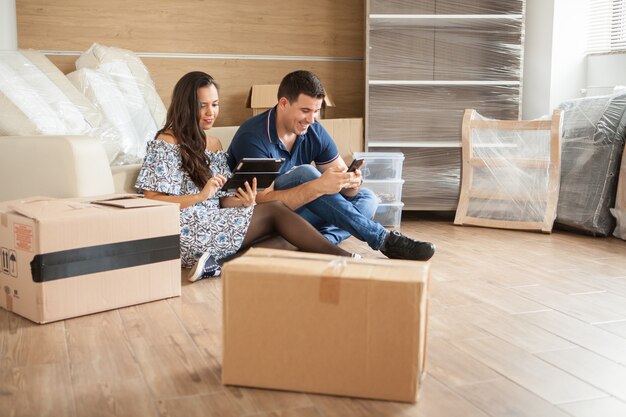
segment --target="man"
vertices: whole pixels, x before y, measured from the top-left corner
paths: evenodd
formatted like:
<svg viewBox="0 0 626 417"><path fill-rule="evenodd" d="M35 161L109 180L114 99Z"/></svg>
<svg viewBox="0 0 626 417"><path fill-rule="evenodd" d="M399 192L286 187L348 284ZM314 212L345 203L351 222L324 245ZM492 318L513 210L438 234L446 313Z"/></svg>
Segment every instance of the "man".
<svg viewBox="0 0 626 417"><path fill-rule="evenodd" d="M389 258L420 260L427 260L434 254L435 248L432 243L416 241L396 231L390 232L379 224L371 220L377 208L377 199L371 191L360 188L362 177L359 169L347 173L347 167L331 137L317 120L325 94L321 81L313 73L306 71L295 71L285 76L279 85L277 106L248 120L241 125L234 137L228 151L231 170L242 158L284 158L285 162L278 177L272 186L257 194L257 202L279 200L298 213L317 228L330 241L337 244L351 235L367 243L373 250L379 250Z"/></svg>

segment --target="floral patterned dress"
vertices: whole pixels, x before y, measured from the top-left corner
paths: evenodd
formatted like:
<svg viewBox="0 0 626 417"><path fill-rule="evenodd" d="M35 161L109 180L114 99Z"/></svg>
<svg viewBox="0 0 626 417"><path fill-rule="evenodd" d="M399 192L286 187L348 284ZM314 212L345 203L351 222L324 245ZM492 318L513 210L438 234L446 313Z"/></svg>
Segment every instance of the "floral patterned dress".
<svg viewBox="0 0 626 417"><path fill-rule="evenodd" d="M181 262L183 267L192 267L201 255L208 251L218 260L233 254L240 249L250 223L253 207L220 208L219 198L233 194L218 190L214 197L181 210L180 223ZM153 191L176 196L199 193L200 191L191 179L187 172L183 170L179 145L156 139L148 142L146 155L135 186L139 189ZM213 174L220 174L228 178L231 174L227 164L226 153L222 151L214 153L206 151Z"/></svg>

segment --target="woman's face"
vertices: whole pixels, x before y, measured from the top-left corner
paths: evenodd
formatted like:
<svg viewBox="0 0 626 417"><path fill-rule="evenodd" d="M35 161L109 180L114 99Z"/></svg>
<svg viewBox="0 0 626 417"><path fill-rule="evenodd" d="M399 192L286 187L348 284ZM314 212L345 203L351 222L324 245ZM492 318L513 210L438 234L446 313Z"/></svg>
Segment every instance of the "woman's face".
<svg viewBox="0 0 626 417"><path fill-rule="evenodd" d="M217 89L214 84L209 86L199 88L197 93L200 105L200 109L198 117L200 127L204 130L210 129L213 125L219 113L219 98Z"/></svg>

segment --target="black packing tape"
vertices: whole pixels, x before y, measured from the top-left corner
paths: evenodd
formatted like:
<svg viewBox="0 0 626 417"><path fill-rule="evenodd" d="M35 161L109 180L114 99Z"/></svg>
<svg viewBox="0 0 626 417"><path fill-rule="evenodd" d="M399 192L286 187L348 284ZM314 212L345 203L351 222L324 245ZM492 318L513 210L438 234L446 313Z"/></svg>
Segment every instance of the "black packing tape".
<svg viewBox="0 0 626 417"><path fill-rule="evenodd" d="M36 255L31 262L32 279L36 282L42 282L82 275L143 265L176 259L180 258L180 235L170 235L161 237L144 239L108 244L73 249Z"/></svg>

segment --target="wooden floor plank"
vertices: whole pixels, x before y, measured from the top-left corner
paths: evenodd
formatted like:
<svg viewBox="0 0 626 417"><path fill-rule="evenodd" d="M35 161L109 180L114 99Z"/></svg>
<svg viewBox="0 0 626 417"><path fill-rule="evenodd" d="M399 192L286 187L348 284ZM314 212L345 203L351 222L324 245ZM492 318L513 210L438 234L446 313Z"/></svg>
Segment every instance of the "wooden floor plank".
<svg viewBox="0 0 626 417"><path fill-rule="evenodd" d="M569 341L574 344L599 354L618 363L626 363L626 338L611 333L607 331L603 330L601 326L595 326L573 318L565 314L553 311L526 314L524 318L537 326L542 328ZM624 326L626 329L626 322L622 322Z"/></svg>
<svg viewBox="0 0 626 417"><path fill-rule="evenodd" d="M69 368L66 363L41 364L7 367L3 367L0 371L0 410L3 416L20 417L30 417L34 416L51 417L76 416L75 398L69 373Z"/></svg>
<svg viewBox="0 0 626 417"><path fill-rule="evenodd" d="M607 323L596 326L616 335L621 337L622 338L626 339L626 320L624 321L609 323Z"/></svg>
<svg viewBox="0 0 626 417"><path fill-rule="evenodd" d="M204 361L197 347L187 333L171 333L165 341L160 338L157 344L143 338L130 338L131 345L147 384L156 398L161 399L215 392L222 390L221 379L219 372Z"/></svg>
<svg viewBox="0 0 626 417"><path fill-rule="evenodd" d="M526 320L526 314L511 314L489 305L483 304L478 305L466 306L455 308L458 312L457 314L466 318L489 334L494 335L506 341L531 353L545 351L570 348L576 345L552 333L537 326Z"/></svg>
<svg viewBox="0 0 626 417"><path fill-rule="evenodd" d="M601 356L582 348L574 348L556 351L539 353L536 356L553 365L558 367L563 370L621 400L626 402L626 366L614 362Z"/></svg>
<svg viewBox="0 0 626 417"><path fill-rule="evenodd" d="M251 410L244 407L224 390L224 391L207 394L188 396L184 396L167 399L160 401L159 406L161 415L171 417L203 417L207 416L236 417L247 415Z"/></svg>
<svg viewBox="0 0 626 417"><path fill-rule="evenodd" d="M609 308L606 308L601 305L593 304L587 302L583 299L567 295L558 291L552 290L541 285L517 287L512 289L518 294L552 309L556 310L589 323L598 323L623 320L626 320L626 316Z"/></svg>
<svg viewBox="0 0 626 417"><path fill-rule="evenodd" d="M502 380L484 382L476 384L455 387L455 391L459 393L470 402L480 409L485 411L492 416L527 417L566 417L569 415L562 411L556 406L525 389L509 380L503 378Z"/></svg>
<svg viewBox="0 0 626 417"><path fill-rule="evenodd" d="M499 308L510 313L520 313L542 311L549 309L549 307L541 303L519 295L513 290L508 288L504 288L484 282L476 281L464 281L463 288L466 294L482 302Z"/></svg>
<svg viewBox="0 0 626 417"><path fill-rule="evenodd" d="M428 377L423 386L420 399L415 409L417 411L406 415L418 417L488 417L487 413L474 405L458 394L453 390L442 383L434 377Z"/></svg>
<svg viewBox="0 0 626 417"><path fill-rule="evenodd" d="M431 311L429 318L429 337L439 338L446 340L453 340L475 338L486 337L490 335L466 318L462 316L454 309L441 309L436 312Z"/></svg>
<svg viewBox="0 0 626 417"><path fill-rule="evenodd" d="M86 383L74 384L74 393L78 417L99 417L122 416L143 416L156 415L157 411L154 400L146 386L142 377L137 377L106 382Z"/></svg>
<svg viewBox="0 0 626 417"><path fill-rule="evenodd" d="M64 322L49 323L44 326L39 325L16 315L11 314L6 317L6 330L2 330L2 341L0 349L2 356L0 362L1 366L23 366L41 364L66 363L68 359L65 338L65 326Z"/></svg>
<svg viewBox="0 0 626 417"><path fill-rule="evenodd" d="M567 412L574 417L622 417L626 416L626 403L620 401L612 397L608 398L605 398L558 405L559 407Z"/></svg>
<svg viewBox="0 0 626 417"><path fill-rule="evenodd" d="M583 303L594 306L601 306L602 308L612 312L622 317L622 320L626 320L626 297L616 294L611 291L607 291L606 293L595 292L575 295L576 298L580 299Z"/></svg>
<svg viewBox="0 0 626 417"><path fill-rule="evenodd" d="M566 372L545 362L529 353L500 339L494 337L452 342L459 348L512 381L553 404L606 397L606 393L572 376Z"/></svg>
<svg viewBox="0 0 626 417"><path fill-rule="evenodd" d="M429 337L427 369L428 374L434 377L449 387L455 387L461 385L475 384L502 378L499 374L474 358L445 340L433 337Z"/></svg>
<svg viewBox="0 0 626 417"><path fill-rule="evenodd" d="M67 340L72 380L75 386L98 382L109 382L142 377L142 373L134 356L130 343L125 337L121 329L108 327L100 328L84 328L80 330L67 331ZM98 350L94 350L94 346L98 346Z"/></svg>

